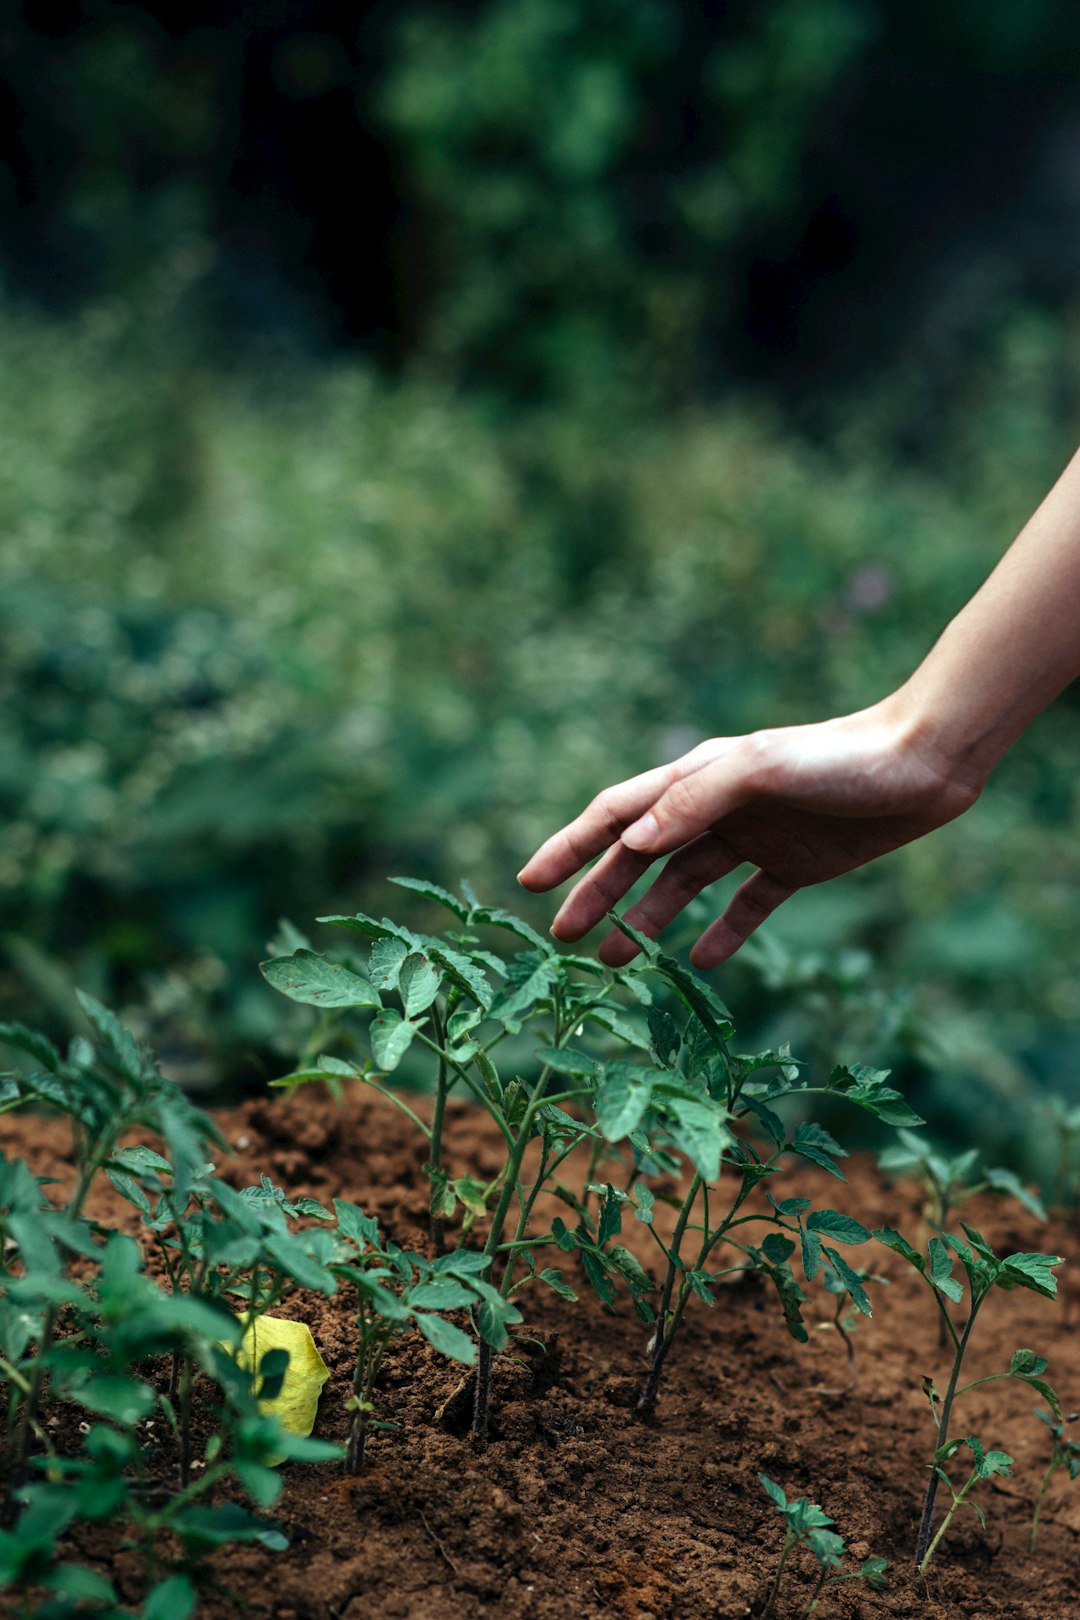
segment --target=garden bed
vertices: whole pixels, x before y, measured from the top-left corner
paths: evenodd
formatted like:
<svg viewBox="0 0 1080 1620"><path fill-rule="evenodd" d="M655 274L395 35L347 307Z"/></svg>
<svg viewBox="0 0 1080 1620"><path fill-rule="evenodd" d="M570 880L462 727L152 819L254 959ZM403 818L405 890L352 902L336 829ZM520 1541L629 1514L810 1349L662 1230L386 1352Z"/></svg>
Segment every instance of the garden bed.
<svg viewBox="0 0 1080 1620"><path fill-rule="evenodd" d="M1080 1612L1080 1491L1059 1471L1047 1499L1037 1553L1026 1553L1032 1501L1049 1454L1049 1434L1032 1418L1033 1392L1017 1382L998 1382L966 1395L961 1427L1013 1455L1015 1471L984 1486L985 1532L972 1514L959 1516L923 1586L910 1567L932 1431L921 1379L947 1373L923 1286L899 1257L879 1248L873 1264L890 1286L874 1290L875 1317L857 1329L857 1388L846 1393L847 1355L832 1322L834 1300L816 1287L805 1310L810 1343L791 1341L762 1279L738 1277L711 1310L696 1301L670 1359L655 1418L645 1423L635 1413L648 1333L626 1303L608 1312L586 1287L576 1307L537 1287L518 1296L526 1320L509 1352L496 1358L491 1442L481 1451L469 1440L466 1374L414 1334L396 1342L381 1376L380 1397L400 1428L372 1435L365 1472L353 1480L336 1464L288 1465L286 1488L273 1513L291 1540L286 1552L236 1545L215 1557L217 1590L198 1611L208 1617L273 1616L275 1620L450 1620L484 1614L507 1620L721 1620L755 1613L779 1554L784 1530L758 1482L758 1471L825 1506L856 1557L887 1557L889 1587L879 1594L856 1582L823 1591L818 1618L881 1615L1039 1620ZM423 1250L428 1223L423 1141L386 1101L352 1087L340 1103L312 1088L218 1113L217 1122L236 1152L220 1171L237 1188L267 1172L293 1195L349 1198L377 1216L390 1239ZM1057 1302L1022 1291L995 1294L981 1318L964 1377L998 1371L1018 1345L1043 1353L1066 1410L1080 1403L1069 1267ZM298 1293L273 1313L307 1320L330 1369L314 1433L343 1442L355 1349L354 1305L344 1290L331 1297ZM886 1180L870 1160L856 1156L846 1166L848 1187L830 1182L828 1197L870 1228L888 1224L925 1237L918 1186ZM1012 1201L980 1197L964 1214L1000 1248L1077 1254L1076 1234L1059 1220L1043 1227ZM445 1142L454 1173L494 1174L500 1159L495 1127L477 1108L451 1104ZM68 1129L27 1115L0 1119L0 1147L27 1157L36 1174L64 1175ZM796 1551L776 1610L782 1618L803 1615L812 1595L813 1560ZM134 1212L102 1184L89 1211L135 1231ZM786 1172L784 1192L822 1197L824 1174L809 1165ZM640 1225L623 1239L654 1275L657 1251ZM114 1559L114 1578L125 1587L123 1554ZM83 1528L79 1556L95 1556Z"/></svg>

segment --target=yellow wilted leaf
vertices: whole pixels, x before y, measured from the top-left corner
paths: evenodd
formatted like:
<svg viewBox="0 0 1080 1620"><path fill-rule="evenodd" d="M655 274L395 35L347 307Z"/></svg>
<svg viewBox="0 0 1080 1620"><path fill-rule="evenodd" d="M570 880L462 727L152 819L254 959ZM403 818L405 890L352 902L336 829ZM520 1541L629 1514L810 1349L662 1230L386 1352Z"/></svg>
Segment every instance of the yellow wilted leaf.
<svg viewBox="0 0 1080 1620"><path fill-rule="evenodd" d="M277 1418L287 1432L303 1436L309 1436L314 1424L320 1393L330 1373L306 1324L264 1315L257 1318L246 1330L239 1346L231 1352L240 1367L249 1372L256 1372L267 1352L274 1349L285 1349L290 1356L280 1390L276 1398L258 1401L261 1412ZM285 1459L279 1455L267 1460L275 1466Z"/></svg>

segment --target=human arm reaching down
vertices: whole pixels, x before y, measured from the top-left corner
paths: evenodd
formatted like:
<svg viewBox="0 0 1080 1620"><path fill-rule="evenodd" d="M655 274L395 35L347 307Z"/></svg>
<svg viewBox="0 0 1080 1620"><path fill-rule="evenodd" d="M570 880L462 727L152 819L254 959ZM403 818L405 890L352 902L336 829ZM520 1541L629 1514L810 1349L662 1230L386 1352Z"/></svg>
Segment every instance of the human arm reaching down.
<svg viewBox="0 0 1080 1620"><path fill-rule="evenodd" d="M909 680L892 695L866 709L826 721L706 740L681 758L603 790L575 820L546 840L518 875L523 886L538 893L554 888L599 856L562 904L551 927L556 938L574 942L589 932L661 856L669 858L647 893L626 914L627 920L649 936L657 936L698 892L747 862L755 868L721 915L698 939L690 956L696 967L709 968L727 960L777 907L799 889L855 869L946 824L974 805L994 767L1031 721L1080 673L1080 451L986 581L953 620ZM598 947L601 959L614 967L630 961L637 949L625 935L612 929Z"/></svg>

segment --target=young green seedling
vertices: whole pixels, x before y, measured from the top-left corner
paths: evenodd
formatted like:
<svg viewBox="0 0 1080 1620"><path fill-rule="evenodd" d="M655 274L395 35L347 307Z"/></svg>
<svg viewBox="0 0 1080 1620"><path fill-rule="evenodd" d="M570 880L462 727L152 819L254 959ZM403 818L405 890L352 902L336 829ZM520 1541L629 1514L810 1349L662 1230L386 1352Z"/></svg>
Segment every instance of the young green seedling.
<svg viewBox="0 0 1080 1620"><path fill-rule="evenodd" d="M1046 1100L1058 1140L1058 1158L1056 1182L1056 1198L1059 1204L1075 1212L1078 1204L1078 1190L1080 1186L1080 1166L1077 1162L1077 1148L1080 1143L1080 1107L1061 1096L1053 1095Z"/></svg>
<svg viewBox="0 0 1080 1620"><path fill-rule="evenodd" d="M822 1508L805 1497L789 1500L782 1488L762 1472L758 1472L759 1481L783 1520L785 1537L771 1583L759 1613L763 1620L776 1613L776 1604L785 1567L792 1552L801 1545L811 1552L820 1569L807 1607L800 1612L807 1618L816 1612L825 1585L863 1579L873 1591L886 1589L885 1573L887 1561L879 1557L867 1557L858 1569L844 1572L839 1567L846 1551L844 1539L830 1527L836 1523Z"/></svg>
<svg viewBox="0 0 1080 1620"><path fill-rule="evenodd" d="M1024 1252L998 1257L979 1232L964 1224L965 1241L953 1235L930 1239L926 1258L892 1228L881 1228L873 1236L910 1264L929 1289L954 1354L944 1397L939 1396L930 1378L923 1381L938 1433L924 1505L917 1534L915 1560L920 1573L924 1573L940 1541L940 1532L930 1545L938 1483L945 1477L940 1465L955 1453L958 1445L949 1438L954 1401L967 1391L998 1379L1014 1379L1030 1385L1048 1401L1056 1416L1060 1416L1060 1403L1051 1386L1042 1378L1047 1362L1026 1348L1014 1352L1008 1370L960 1385L961 1370L979 1312L995 1288L1007 1291L1022 1287L1049 1299L1056 1296L1057 1282L1052 1269L1062 1263L1061 1256ZM963 1299L963 1285L953 1274L954 1262L951 1247L967 1278L969 1293L967 1321L960 1331L954 1325L943 1301L958 1303ZM950 1522L957 1505L956 1500L948 1516Z"/></svg>
<svg viewBox="0 0 1080 1620"><path fill-rule="evenodd" d="M943 1234L954 1210L960 1205L983 1191L994 1190L1013 1197L1038 1220L1046 1221L1046 1210L1040 1199L1030 1192L1013 1172L1003 1167L980 1167L978 1149L971 1149L951 1159L935 1151L930 1143L913 1131L901 1128L897 1132L899 1143L883 1151L879 1157L880 1168L891 1174L916 1173L923 1182L928 1198L927 1220L939 1237Z"/></svg>
<svg viewBox="0 0 1080 1620"><path fill-rule="evenodd" d="M18 1024L0 1025L0 1042L31 1059L31 1071L0 1076L0 1106L44 1105L58 1110L69 1120L76 1181L62 1209L54 1206L16 1172L8 1185L6 1210L0 1212L5 1237L16 1245L28 1272L62 1274L66 1255L94 1253L94 1239L83 1209L98 1175L125 1165L120 1139L131 1127L142 1126L159 1134L170 1148L176 1180L184 1195L205 1159L208 1141L226 1146L216 1129L159 1070L153 1054L139 1045L109 1010L79 991L78 1000L94 1039L76 1035L63 1055L47 1038ZM43 1295L29 1322L8 1323L20 1350L12 1356L12 1341L0 1346L0 1373L9 1383L9 1419L15 1430L6 1478L7 1500L23 1481L33 1438L40 1438L39 1409L62 1302ZM20 1363L30 1342L38 1348L24 1369Z"/></svg>
<svg viewBox="0 0 1080 1620"><path fill-rule="evenodd" d="M596 1096L597 1121L610 1141L627 1134L642 1168L648 1170L661 1147L671 1140L689 1156L696 1172L680 1205L674 1233L666 1244L655 1230L651 1189L636 1188L637 1216L650 1228L666 1262L657 1321L651 1343L651 1368L637 1404L644 1414L655 1406L664 1365L691 1297L714 1303L713 1287L722 1277L751 1270L767 1278L776 1289L788 1331L802 1343L809 1339L800 1308L806 1297L788 1263L798 1248L804 1278L813 1283L826 1266L860 1313L872 1314L862 1275L849 1265L835 1246L864 1244L871 1234L860 1223L834 1209L813 1211L807 1198L776 1199L767 1189L769 1211L754 1212L745 1207L755 1190L782 1171L782 1160L793 1155L844 1181L838 1161L847 1154L822 1126L805 1120L790 1131L774 1107L783 1097L826 1094L850 1100L890 1124L921 1123L881 1072L859 1067L835 1067L823 1086L808 1084L788 1049L748 1056L731 1051L731 1017L709 985L661 951L657 944L611 912L609 919L640 947L646 971L659 977L690 1014L681 1032L667 1013L650 1007L654 1069L609 1074ZM699 1104L701 1138L707 1152L672 1129L658 1109L675 1090ZM715 1272L707 1267L720 1246L734 1250L739 1262ZM735 1126L761 1131L771 1147L759 1153L749 1135L735 1135ZM716 1186L723 1167L733 1172L733 1193L724 1198ZM750 1242L746 1228L760 1222L775 1228L759 1242ZM704 1112L709 1101L724 1111L712 1122ZM691 1258L682 1252L689 1237L695 1246Z"/></svg>
<svg viewBox="0 0 1080 1620"><path fill-rule="evenodd" d="M974 1511L982 1527L986 1528L986 1517L981 1505L969 1499L970 1493L979 1482L996 1476L1012 1474L1013 1458L1003 1451L985 1449L979 1440L972 1435L964 1439L953 1439L940 1446L934 1454L933 1476L948 1486L952 1501L918 1566L920 1575L925 1575L937 1549L961 1507L966 1505ZM965 1482L957 1489L943 1467L963 1446L972 1453L973 1466Z"/></svg>
<svg viewBox="0 0 1080 1620"><path fill-rule="evenodd" d="M926 1219L938 1236L943 1236L954 1209L978 1194L990 1189L1012 1197L1039 1221L1046 1221L1047 1215L1042 1202L1023 1185L1015 1173L1003 1167L980 1168L978 1149L971 1149L951 1158L934 1151L930 1143L912 1131L898 1129L899 1143L885 1150L879 1157L880 1168L890 1174L915 1173L921 1181L927 1198ZM939 1345L943 1349L947 1343L943 1320L939 1319Z"/></svg>
<svg viewBox="0 0 1080 1620"><path fill-rule="evenodd" d="M521 1321L520 1316L481 1275L491 1263L488 1256L467 1250L439 1256L433 1262L382 1240L377 1222L354 1205L335 1199L338 1229L352 1252L331 1265L335 1276L354 1287L357 1293L359 1342L350 1408L352 1415L346 1462L350 1474L362 1470L369 1429L389 1429L395 1425L377 1417L374 1397L376 1382L391 1341L414 1325L437 1351L467 1366L476 1365L477 1349L474 1338L439 1313L466 1310L486 1315L479 1331L491 1334L495 1321L503 1327Z"/></svg>
<svg viewBox="0 0 1080 1620"><path fill-rule="evenodd" d="M545 1243L578 1253L587 1276L603 1297L622 1279L638 1303L653 1285L640 1267L610 1239L616 1234L611 1211L599 1217L555 1179L562 1165L581 1143L603 1151L605 1139L590 1118L591 1100L607 1069L605 1055L567 1044L597 1030L605 1046L647 1045L649 1037L618 1002L646 1005L651 997L635 972L613 972L588 959L559 953L524 921L415 879L398 882L451 911L460 926L446 938L418 934L385 918L380 922L362 914L321 919L371 940L367 961L333 962L303 947L263 964L264 976L293 1000L323 1009L318 1040L333 1039L350 1051L369 1047L374 1064L324 1056L283 1078L283 1086L353 1075L406 1111L427 1142L434 1247L443 1247L445 1222L463 1206L462 1234L486 1219L482 1286L493 1291L474 1311L479 1337L473 1431L480 1439L487 1433L493 1353L507 1345L507 1327L521 1320L509 1299L524 1281L537 1281L572 1299L573 1293L556 1267L537 1267L534 1250ZM470 1176L449 1179L441 1136L446 1100L455 1086L466 1090L489 1115L503 1144L502 1164L486 1184ZM382 1082L413 1047L427 1049L435 1060L433 1113L430 1127ZM575 1233L557 1222L539 1236L530 1230L534 1207L545 1187L556 1191L579 1216ZM529 947L504 959L479 944L478 928L508 931ZM509 1077L498 1072L503 1041L514 1055ZM523 1035L537 1042L530 1061ZM681 1106L701 1112L697 1098ZM583 1118L566 1111L578 1104ZM526 1172L530 1148L536 1159Z"/></svg>
<svg viewBox="0 0 1080 1620"><path fill-rule="evenodd" d="M1051 1458L1041 1480L1036 1496L1029 1534L1029 1551L1035 1551L1041 1515L1047 1491L1055 1474L1064 1467L1070 1480L1075 1481L1080 1474L1080 1443L1064 1435L1065 1425L1075 1421L1079 1414L1073 1413L1066 1418L1036 1407L1035 1414L1050 1430L1052 1441Z"/></svg>

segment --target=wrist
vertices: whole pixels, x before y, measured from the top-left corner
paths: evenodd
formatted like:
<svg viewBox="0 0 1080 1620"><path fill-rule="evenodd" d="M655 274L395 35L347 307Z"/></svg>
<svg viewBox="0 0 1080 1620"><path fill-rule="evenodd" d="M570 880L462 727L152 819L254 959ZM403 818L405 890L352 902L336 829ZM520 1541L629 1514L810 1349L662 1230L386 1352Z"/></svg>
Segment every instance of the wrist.
<svg viewBox="0 0 1080 1620"><path fill-rule="evenodd" d="M885 727L895 750L919 761L941 779L942 785L967 796L973 804L1012 740L997 736L994 727L979 720L948 695L937 691L921 669L876 707L878 719Z"/></svg>

